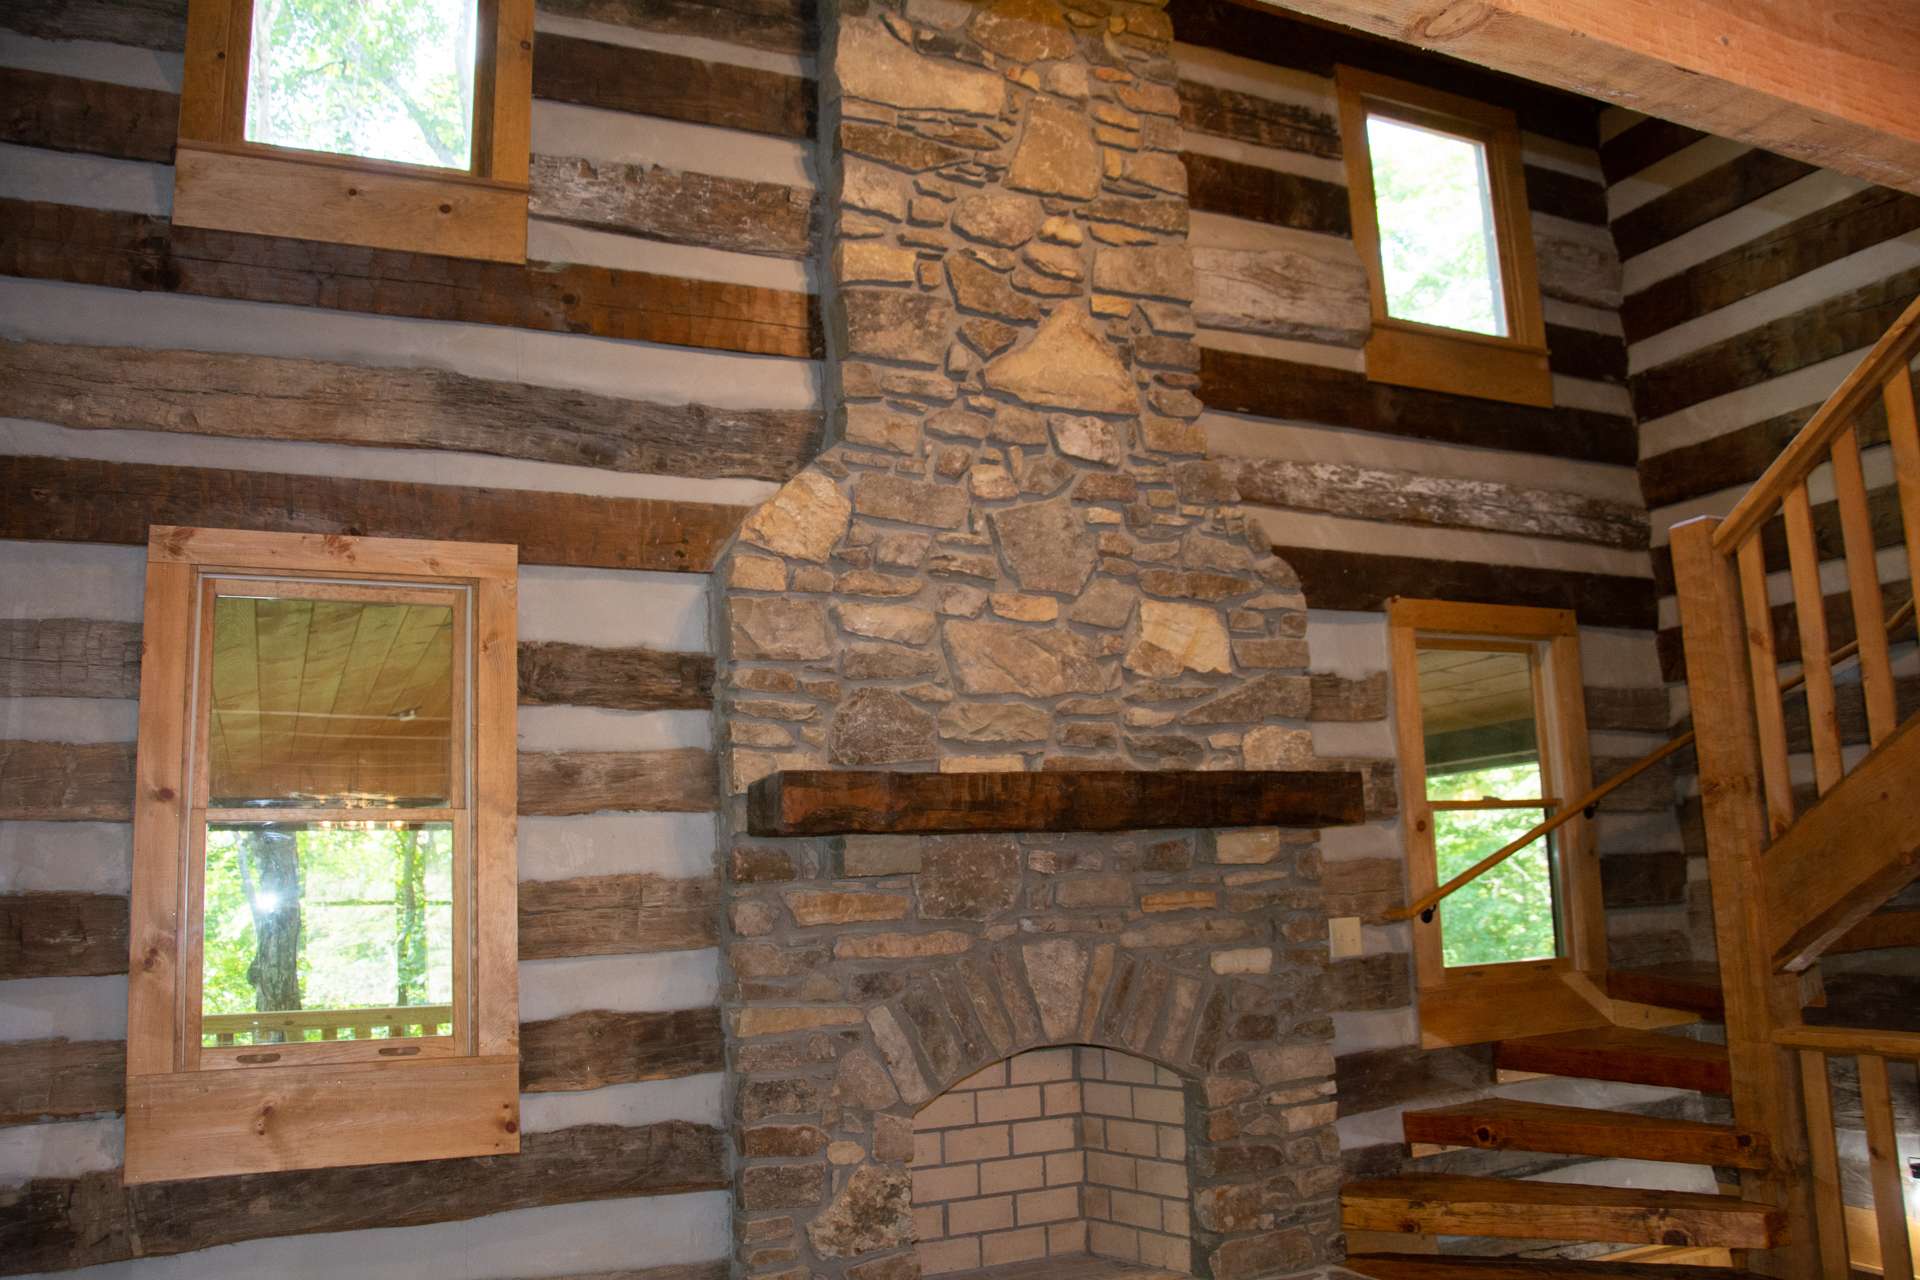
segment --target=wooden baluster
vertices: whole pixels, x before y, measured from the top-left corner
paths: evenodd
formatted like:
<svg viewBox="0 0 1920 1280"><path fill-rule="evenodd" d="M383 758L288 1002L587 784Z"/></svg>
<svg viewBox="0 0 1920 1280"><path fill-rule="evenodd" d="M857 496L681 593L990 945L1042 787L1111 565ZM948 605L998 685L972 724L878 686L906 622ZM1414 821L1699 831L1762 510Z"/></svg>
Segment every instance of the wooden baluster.
<svg viewBox="0 0 1920 1280"><path fill-rule="evenodd" d="M1874 746L1894 730L1898 721L1873 531L1855 427L1849 427L1836 438L1832 452L1835 490L1841 525L1870 741Z"/></svg>
<svg viewBox="0 0 1920 1280"><path fill-rule="evenodd" d="M1920 414L1916 410L1913 380L1903 366L1884 385L1884 398L1904 529L1910 580L1920 575Z"/></svg>
<svg viewBox="0 0 1920 1280"><path fill-rule="evenodd" d="M1805 482L1795 485L1783 499L1791 578L1798 629L1817 787L1822 796L1841 780L1843 770L1837 714L1829 653L1831 648L1825 614L1810 500Z"/></svg>
<svg viewBox="0 0 1920 1280"><path fill-rule="evenodd" d="M1747 640L1770 834L1777 838L1793 824L1795 807L1770 607L1767 594L1764 549L1757 533L1742 543L1737 557Z"/></svg>
<svg viewBox="0 0 1920 1280"><path fill-rule="evenodd" d="M1845 1277L1849 1271L1849 1249L1826 1057L1821 1050L1807 1049L1799 1053L1813 1181L1813 1195L1823 1276Z"/></svg>
<svg viewBox="0 0 1920 1280"><path fill-rule="evenodd" d="M1892 1101L1885 1059L1877 1055L1863 1053L1857 1056L1863 1115L1866 1130L1875 1216L1881 1249L1883 1273L1886 1280L1915 1280L1904 1200L1903 1173L1897 1147Z"/></svg>

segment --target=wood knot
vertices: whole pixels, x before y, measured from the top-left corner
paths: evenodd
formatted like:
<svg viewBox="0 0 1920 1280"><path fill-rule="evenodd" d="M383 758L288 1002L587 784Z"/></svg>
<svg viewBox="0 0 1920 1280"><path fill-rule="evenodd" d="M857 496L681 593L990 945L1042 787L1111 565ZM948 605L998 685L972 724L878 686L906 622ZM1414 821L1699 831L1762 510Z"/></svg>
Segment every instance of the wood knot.
<svg viewBox="0 0 1920 1280"><path fill-rule="evenodd" d="M1437 43L1460 39L1475 32L1494 17L1493 7L1479 0L1457 0L1457 3L1446 4L1433 13L1418 17L1408 26L1406 38L1416 44Z"/></svg>

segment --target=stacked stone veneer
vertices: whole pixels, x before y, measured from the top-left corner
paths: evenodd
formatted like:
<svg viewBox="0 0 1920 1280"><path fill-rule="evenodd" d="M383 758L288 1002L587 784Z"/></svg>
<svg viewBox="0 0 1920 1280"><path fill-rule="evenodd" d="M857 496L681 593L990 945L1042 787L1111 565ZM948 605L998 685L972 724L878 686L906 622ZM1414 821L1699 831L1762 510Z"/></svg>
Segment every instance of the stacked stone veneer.
<svg viewBox="0 0 1920 1280"><path fill-rule="evenodd" d="M757 841L741 831L746 787L776 768L982 769L1312 767L1303 603L1294 574L1250 536L1197 430L1190 264L1170 25L1156 7L1094 0L909 0L903 8L825 5L820 65L829 395L836 443L748 519L716 572L716 745L722 759L722 840L729 874L725 981L740 1275L908 1280L919 1273L912 1206L913 1113L960 1080L1028 1049L1078 1044L1125 1050L1177 1075L1185 1094L1190 1203L1187 1270L1225 1280L1300 1272L1338 1257L1337 1180L1318 854L1311 831Z"/></svg>
<svg viewBox="0 0 1920 1280"><path fill-rule="evenodd" d="M1191 1220L1184 1083L1178 1075L1143 1059L1105 1048L1031 1050L962 1080L915 1115L913 1218L923 1274L931 1275L1068 1255L1088 1254L1184 1273L1191 1267Z"/></svg>

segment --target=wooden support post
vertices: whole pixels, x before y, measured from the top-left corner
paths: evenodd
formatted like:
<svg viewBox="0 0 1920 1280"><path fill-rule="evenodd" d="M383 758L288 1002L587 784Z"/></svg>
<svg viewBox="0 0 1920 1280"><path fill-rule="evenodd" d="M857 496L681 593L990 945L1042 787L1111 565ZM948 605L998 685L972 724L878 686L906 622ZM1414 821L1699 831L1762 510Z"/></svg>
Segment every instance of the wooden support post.
<svg viewBox="0 0 1920 1280"><path fill-rule="evenodd" d="M1774 1162L1767 1172L1741 1176L1744 1197L1783 1207L1788 1216L1789 1244L1749 1261L1761 1273L1798 1277L1818 1274L1803 1097L1794 1056L1772 1042L1775 1027L1799 1022L1798 979L1776 974L1764 944L1762 862L1768 828L1740 589L1735 568L1713 546L1718 519L1696 519L1674 527L1671 537L1697 749L1722 982L1735 1124L1770 1136Z"/></svg>

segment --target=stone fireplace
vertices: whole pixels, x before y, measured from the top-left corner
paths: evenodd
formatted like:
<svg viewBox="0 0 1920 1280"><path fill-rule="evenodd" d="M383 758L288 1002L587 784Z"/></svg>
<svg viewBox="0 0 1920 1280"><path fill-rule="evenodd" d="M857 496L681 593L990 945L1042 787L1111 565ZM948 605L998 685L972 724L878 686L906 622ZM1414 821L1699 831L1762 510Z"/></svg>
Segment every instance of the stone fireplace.
<svg viewBox="0 0 1920 1280"><path fill-rule="evenodd" d="M745 791L774 771L816 769L965 771L1313 769L1303 601L1294 574L1249 532L1198 430L1185 182L1169 22L1157 6L1104 0L905 0L900 4L823 4L821 134L831 447L748 519L715 573L716 743L722 763L729 1100L735 1146L736 1275L776 1280L881 1280L1074 1260L1233 1280L1317 1271L1340 1258L1330 1023L1324 1008L1325 926L1316 831L1273 828L761 838L749 833Z"/></svg>

